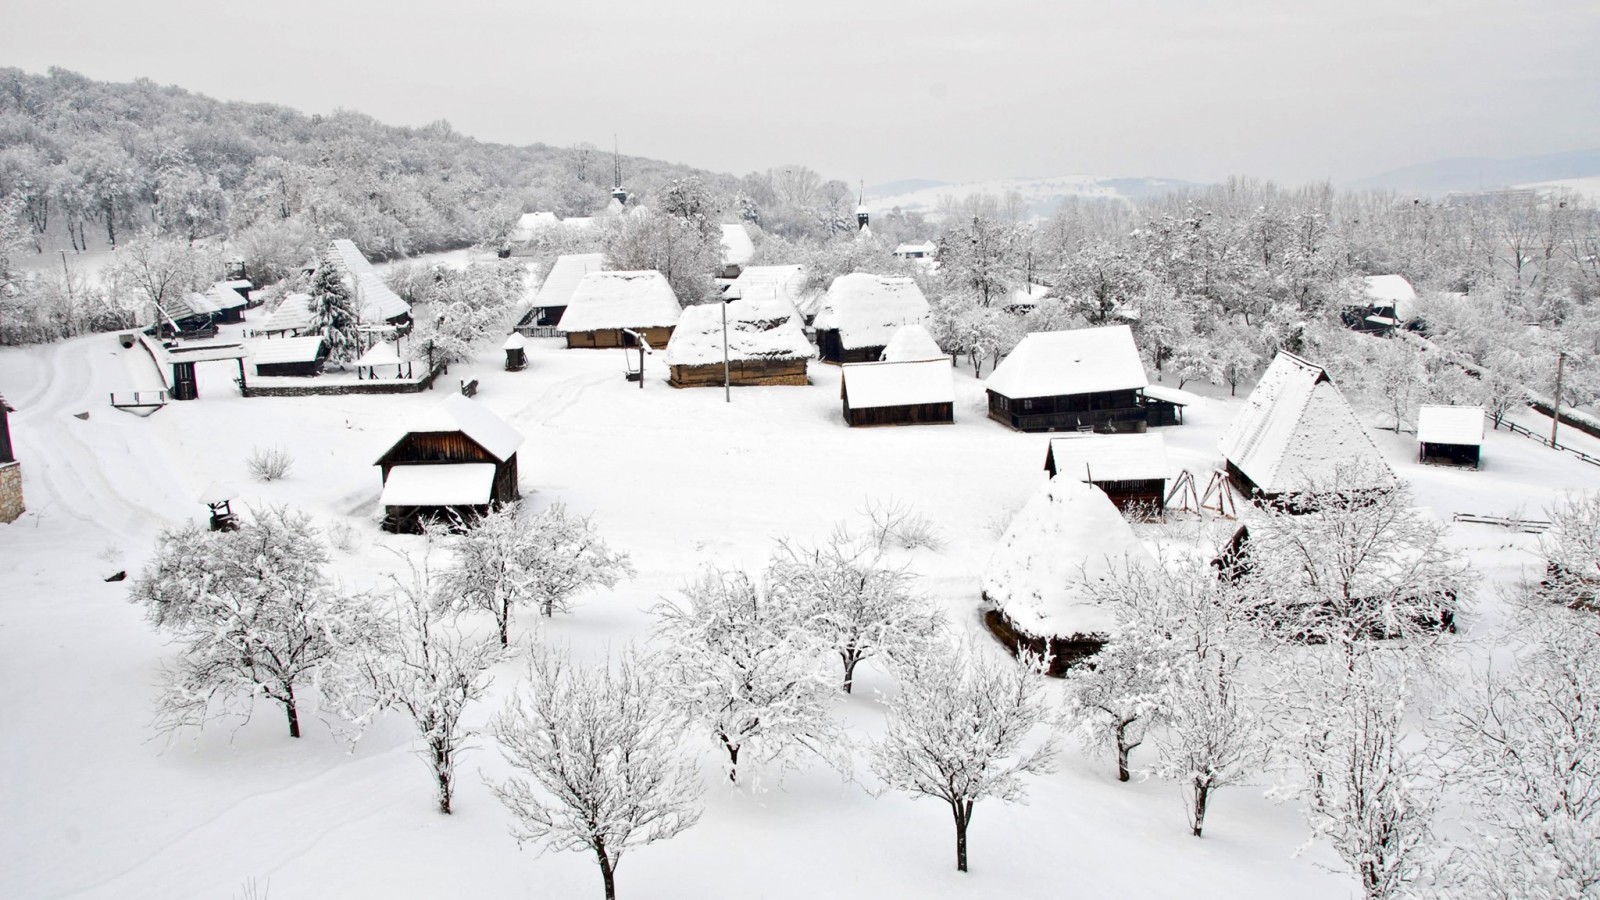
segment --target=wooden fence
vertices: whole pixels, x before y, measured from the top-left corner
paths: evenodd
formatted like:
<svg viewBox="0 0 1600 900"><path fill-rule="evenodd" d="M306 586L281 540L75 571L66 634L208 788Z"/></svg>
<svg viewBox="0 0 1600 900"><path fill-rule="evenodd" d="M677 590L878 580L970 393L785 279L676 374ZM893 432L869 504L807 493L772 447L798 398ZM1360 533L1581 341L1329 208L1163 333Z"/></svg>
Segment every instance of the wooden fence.
<svg viewBox="0 0 1600 900"><path fill-rule="evenodd" d="M1552 443L1548 438L1534 432L1527 428L1508 421L1501 421L1502 425L1514 433L1530 438L1547 447L1572 454L1581 460L1592 465L1600 466L1600 458L1595 457L1574 448Z"/></svg>

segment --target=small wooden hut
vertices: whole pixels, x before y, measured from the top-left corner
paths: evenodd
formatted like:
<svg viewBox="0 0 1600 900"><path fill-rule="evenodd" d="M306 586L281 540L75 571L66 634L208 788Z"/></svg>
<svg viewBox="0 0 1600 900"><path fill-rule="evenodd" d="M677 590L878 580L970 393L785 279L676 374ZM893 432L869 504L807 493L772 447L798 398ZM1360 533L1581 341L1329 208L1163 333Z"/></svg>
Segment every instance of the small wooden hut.
<svg viewBox="0 0 1600 900"><path fill-rule="evenodd" d="M841 401L844 418L849 426L940 424L953 422L953 406L954 396L953 369L950 358L941 356L931 359L846 364L842 366Z"/></svg>
<svg viewBox="0 0 1600 900"><path fill-rule="evenodd" d="M526 339L521 333L513 332L503 344L502 348L506 355L505 366L505 371L521 371L527 367L526 346Z"/></svg>
<svg viewBox="0 0 1600 900"><path fill-rule="evenodd" d="M1156 427L1182 425L1184 420L1184 412L1192 396L1184 391L1150 383L1143 391L1144 403L1147 413L1147 427Z"/></svg>
<svg viewBox="0 0 1600 900"><path fill-rule="evenodd" d="M666 346L681 315L682 311L669 282L660 272L649 270L592 272L583 276L575 289L557 327L567 338L569 348L605 348L634 347L637 342L633 334L640 335L653 349Z"/></svg>
<svg viewBox="0 0 1600 900"><path fill-rule="evenodd" d="M519 499L517 453L524 436L476 401L453 393L412 425L409 430L374 463L382 467L383 490L380 500L386 511L383 529L395 532L417 532L424 521L439 518L471 518L485 513L494 505Z"/></svg>
<svg viewBox="0 0 1600 900"><path fill-rule="evenodd" d="M1475 406L1425 406L1420 407L1417 428L1420 462L1463 466L1480 467L1485 430L1483 408Z"/></svg>
<svg viewBox="0 0 1600 900"><path fill-rule="evenodd" d="M1112 638L1118 622L1114 607L1096 601L1088 586L1126 565L1151 562L1151 556L1107 496L1096 487L1063 475L1051 479L1014 518L990 560L982 582L986 625L1013 654L1021 650L1050 656L1050 674L1060 675L1072 664L1099 651Z"/></svg>
<svg viewBox="0 0 1600 900"><path fill-rule="evenodd" d="M733 385L808 385L807 362L817 354L805 335L799 314L786 299L743 298L727 301L695 305L685 308L666 348L665 359L670 371L669 383L676 387L721 386L724 382L724 337L726 333L729 383ZM722 322L726 313L726 331Z"/></svg>
<svg viewBox="0 0 1600 900"><path fill-rule="evenodd" d="M1131 508L1160 512L1164 510L1167 480L1171 470L1163 436L1157 433L1138 434L1082 434L1053 438L1048 445L1044 468L1052 479L1059 474L1099 487L1117 508L1126 512Z"/></svg>
<svg viewBox="0 0 1600 900"><path fill-rule="evenodd" d="M1103 433L1145 432L1148 420L1143 395L1148 382L1131 330L1126 324L1066 331L1029 333L986 379L989 417L1020 431L1093 431Z"/></svg>
<svg viewBox="0 0 1600 900"><path fill-rule="evenodd" d="M516 327L518 331L526 336L531 335L534 329L554 327L559 323L578 285L586 274L602 271L604 264L604 255L600 253L562 255L558 257L541 283L531 302L530 308Z"/></svg>
<svg viewBox="0 0 1600 900"><path fill-rule="evenodd" d="M1317 505L1309 490L1339 481L1341 491L1388 490L1394 483L1393 474L1347 401L1320 366L1281 350L1259 381L1219 443L1230 480L1245 496L1293 510L1308 511Z"/></svg>
<svg viewBox="0 0 1600 900"><path fill-rule="evenodd" d="M813 322L819 354L824 362L836 364L877 361L894 333L904 325L925 323L930 310L927 300L914 280L908 277L882 276L864 273L851 273L835 278L823 299L821 307Z"/></svg>
<svg viewBox="0 0 1600 900"><path fill-rule="evenodd" d="M329 354L328 344L323 336L314 334L308 336L278 339L263 339L250 342L250 357L258 376L279 376L310 377L319 374Z"/></svg>

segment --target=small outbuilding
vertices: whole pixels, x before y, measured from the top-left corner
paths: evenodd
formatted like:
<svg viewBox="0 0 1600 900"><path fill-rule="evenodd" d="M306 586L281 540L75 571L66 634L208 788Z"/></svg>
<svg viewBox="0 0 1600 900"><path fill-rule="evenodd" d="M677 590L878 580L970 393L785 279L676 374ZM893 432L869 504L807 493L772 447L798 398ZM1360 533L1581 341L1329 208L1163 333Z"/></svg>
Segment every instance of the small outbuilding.
<svg viewBox="0 0 1600 900"><path fill-rule="evenodd" d="M929 304L914 280L908 277L884 276L862 273L851 273L835 278L823 299L821 308L813 322L818 350L823 361L836 364L878 361L893 334L904 325L925 323L930 311Z"/></svg>
<svg viewBox="0 0 1600 900"><path fill-rule="evenodd" d="M503 344L502 348L506 355L505 366L505 371L521 371L527 367L526 346L527 340L519 333L513 332Z"/></svg>
<svg viewBox="0 0 1600 900"><path fill-rule="evenodd" d="M1193 396L1185 391L1154 384L1148 384L1143 392L1148 427L1157 427L1183 425L1185 407L1190 403Z"/></svg>
<svg viewBox="0 0 1600 900"><path fill-rule="evenodd" d="M1029 333L986 379L989 417L1020 431L1093 431L1103 433L1144 432L1148 425L1143 393L1149 383L1129 326L1117 325L1066 331Z"/></svg>
<svg viewBox="0 0 1600 900"><path fill-rule="evenodd" d="M1099 487L1117 507L1125 512L1132 510L1164 512L1167 482L1171 469L1163 436L1155 433L1139 434L1080 434L1054 438L1049 441L1044 467L1051 478L1062 475Z"/></svg>
<svg viewBox="0 0 1600 900"><path fill-rule="evenodd" d="M517 326L519 332L529 336L535 328L555 327L561 319L579 283L589 273L603 271L604 255L599 253L561 255L555 260L534 296L530 309Z"/></svg>
<svg viewBox="0 0 1600 900"><path fill-rule="evenodd" d="M478 402L459 394L451 394L412 424L407 432L374 463L382 467L383 490L379 501L385 508L384 530L395 532L417 532L427 520L456 517L467 519L487 513L492 506L519 499L517 453L524 436Z"/></svg>
<svg viewBox="0 0 1600 900"><path fill-rule="evenodd" d="M676 387L721 386L724 382L724 334L726 338L728 382L733 385L808 385L807 364L817 353L805 335L799 314L788 300L748 297L685 307L666 347L665 359L670 371L669 383Z"/></svg>
<svg viewBox="0 0 1600 900"><path fill-rule="evenodd" d="M246 281L234 281L230 282L217 282L207 291L206 296L217 309L219 322L238 323L244 321L244 312L249 303L248 293L252 283ZM231 285L241 285L244 290L236 290Z"/></svg>
<svg viewBox="0 0 1600 900"><path fill-rule="evenodd" d="M402 359L398 347L398 343L393 344L379 339L353 362L359 379L369 379L376 380L380 377L379 368L387 369L393 367L393 378L411 377L412 372L412 361Z"/></svg>
<svg viewBox="0 0 1600 900"><path fill-rule="evenodd" d="M841 401L844 418L849 426L936 424L953 422L953 369L950 357L941 356L930 359L845 364L842 368Z"/></svg>
<svg viewBox="0 0 1600 900"><path fill-rule="evenodd" d="M1012 652L1026 651L1050 657L1050 674L1062 675L1070 665L1096 653L1114 636L1118 626L1116 609L1095 599L1092 586L1131 564L1152 563L1152 557L1103 491L1064 474L1051 479L1013 519L989 561L983 579L983 599L989 607L983 618L990 631Z"/></svg>
<svg viewBox="0 0 1600 900"><path fill-rule="evenodd" d="M566 336L568 348L612 348L637 346L636 333L653 348L666 346L683 312L667 278L656 270L591 272L583 276L574 291L557 327Z"/></svg>
<svg viewBox="0 0 1600 900"><path fill-rule="evenodd" d="M1282 350L1265 371L1219 443L1230 481L1245 495L1292 511L1310 511L1316 507L1315 497L1306 491L1335 485L1345 493L1390 489L1395 479L1355 413L1322 367Z"/></svg>
<svg viewBox="0 0 1600 900"><path fill-rule="evenodd" d="M315 315L312 295L305 293L291 293L284 296L266 319L259 331L269 338L275 335L298 336L314 328Z"/></svg>
<svg viewBox="0 0 1600 900"><path fill-rule="evenodd" d="M256 340L250 343L250 358L258 376L277 376L310 377L319 374L329 355L327 340L319 334L300 337Z"/></svg>
<svg viewBox="0 0 1600 900"><path fill-rule="evenodd" d="M1485 435L1484 412L1480 406L1436 406L1427 405L1420 407L1417 428L1420 462L1476 467L1481 467L1481 449Z"/></svg>

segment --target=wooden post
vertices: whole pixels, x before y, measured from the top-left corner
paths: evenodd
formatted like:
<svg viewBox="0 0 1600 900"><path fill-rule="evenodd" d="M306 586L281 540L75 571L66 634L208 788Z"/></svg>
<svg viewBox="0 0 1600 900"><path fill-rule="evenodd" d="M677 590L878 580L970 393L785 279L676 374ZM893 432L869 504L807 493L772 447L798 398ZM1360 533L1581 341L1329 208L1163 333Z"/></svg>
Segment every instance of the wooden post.
<svg viewBox="0 0 1600 900"><path fill-rule="evenodd" d="M1563 351L1559 351L1558 357L1555 386L1555 393L1552 406L1552 422L1550 442L1552 448L1558 448L1557 441L1559 422L1559 415L1564 369L1564 361L1567 354Z"/></svg>

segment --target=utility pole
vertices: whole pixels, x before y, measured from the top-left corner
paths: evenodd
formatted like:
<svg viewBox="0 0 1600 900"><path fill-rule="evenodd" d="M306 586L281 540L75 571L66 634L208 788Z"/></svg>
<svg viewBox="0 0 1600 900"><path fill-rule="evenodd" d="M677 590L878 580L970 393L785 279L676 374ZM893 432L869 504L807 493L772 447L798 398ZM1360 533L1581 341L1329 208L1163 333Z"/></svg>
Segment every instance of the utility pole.
<svg viewBox="0 0 1600 900"><path fill-rule="evenodd" d="M1552 406L1552 423L1550 441L1552 448L1556 448L1559 423L1559 416L1564 369L1564 363L1566 356L1565 351L1559 351L1557 365L1555 385L1555 393Z"/></svg>

